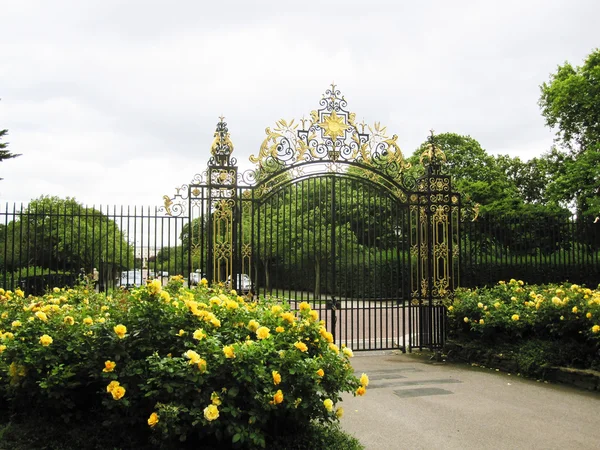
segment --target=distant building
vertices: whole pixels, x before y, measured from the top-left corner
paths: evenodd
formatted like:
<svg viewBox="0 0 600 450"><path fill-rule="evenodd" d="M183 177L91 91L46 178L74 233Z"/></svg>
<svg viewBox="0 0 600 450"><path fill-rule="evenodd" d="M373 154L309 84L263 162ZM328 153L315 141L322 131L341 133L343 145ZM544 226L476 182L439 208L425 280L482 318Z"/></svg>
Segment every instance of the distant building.
<svg viewBox="0 0 600 450"><path fill-rule="evenodd" d="M150 258L155 257L160 250L160 248L155 247L139 246L135 246L135 258L141 260L143 263L143 267L147 267L148 261Z"/></svg>

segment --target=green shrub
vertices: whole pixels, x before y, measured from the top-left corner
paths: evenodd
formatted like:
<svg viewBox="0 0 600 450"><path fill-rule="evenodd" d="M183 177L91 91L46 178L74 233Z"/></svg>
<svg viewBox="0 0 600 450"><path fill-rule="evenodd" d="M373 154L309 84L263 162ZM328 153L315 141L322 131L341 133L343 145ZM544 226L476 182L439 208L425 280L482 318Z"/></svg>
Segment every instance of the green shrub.
<svg viewBox="0 0 600 450"><path fill-rule="evenodd" d="M23 292L0 291L0 406L15 417L34 416L42 421L59 420L70 423L94 423L113 436L139 436L141 443L150 442L157 446L190 447L210 444L243 448L265 447L275 436L299 434L313 424L335 425L342 413L341 407L336 408L341 392L364 393L364 388L354 374L348 359L353 355L350 349L338 349L315 311L306 303L299 304L299 311L290 311L289 306L272 300L253 301L218 287L210 288L203 284L192 290L183 288L182 277L175 277L164 289L157 280L131 292L117 292L112 295L97 294L84 287L66 290L56 288L41 297L23 298Z"/></svg>
<svg viewBox="0 0 600 450"><path fill-rule="evenodd" d="M523 282L512 279L509 283L501 282L492 287L478 290L465 289L457 290L454 300L448 306L448 322L449 338L464 342L476 340L482 344L491 347L509 344L519 346L520 365L529 367L545 365L563 365L582 368L600 368L600 290L595 290L568 283L560 285L527 285Z"/></svg>

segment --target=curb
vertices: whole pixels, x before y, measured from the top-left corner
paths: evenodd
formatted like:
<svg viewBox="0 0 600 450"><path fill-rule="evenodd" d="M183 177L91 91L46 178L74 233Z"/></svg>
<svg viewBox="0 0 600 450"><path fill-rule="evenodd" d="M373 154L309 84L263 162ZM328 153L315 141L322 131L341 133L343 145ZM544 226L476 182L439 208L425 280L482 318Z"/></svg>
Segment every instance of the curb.
<svg viewBox="0 0 600 450"><path fill-rule="evenodd" d="M445 345L444 352L448 361L481 364L488 368L497 369L504 372L513 373L520 373L524 376L530 378L536 378L529 374L526 368L519 367L517 360L508 356L501 354L483 354L472 349L468 350L458 342L452 342ZM568 367L560 367L548 366L546 367L540 367L542 371L541 379L550 382L568 385L584 390L600 392L600 372L589 369L580 369Z"/></svg>

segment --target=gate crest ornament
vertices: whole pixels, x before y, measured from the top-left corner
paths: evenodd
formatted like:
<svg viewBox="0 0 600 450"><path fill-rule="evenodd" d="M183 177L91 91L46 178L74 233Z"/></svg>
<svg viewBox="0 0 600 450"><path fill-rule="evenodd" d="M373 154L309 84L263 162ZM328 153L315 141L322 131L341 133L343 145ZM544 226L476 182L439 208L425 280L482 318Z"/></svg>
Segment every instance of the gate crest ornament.
<svg viewBox="0 0 600 450"><path fill-rule="evenodd" d="M347 110L347 101L333 83L326 91L319 103L320 109L311 111L309 118L288 121L284 119L277 121L274 129L266 128L266 137L262 143L258 155L251 155L249 160L259 167L246 179L254 181L263 179L273 172L273 167L279 170L283 167L312 162L336 163L340 162L355 163L365 166L377 167L379 171L383 171L395 182L403 184L403 173L411 166L404 158L397 141L398 135L388 136L386 128L377 122L370 126L363 123L356 124L356 114Z"/></svg>

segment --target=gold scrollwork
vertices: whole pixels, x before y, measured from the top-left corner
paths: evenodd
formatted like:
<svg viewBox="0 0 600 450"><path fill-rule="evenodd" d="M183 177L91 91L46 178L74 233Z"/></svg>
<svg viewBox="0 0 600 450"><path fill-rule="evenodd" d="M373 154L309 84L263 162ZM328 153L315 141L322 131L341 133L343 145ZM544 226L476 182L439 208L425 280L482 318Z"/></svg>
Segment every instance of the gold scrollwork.
<svg viewBox="0 0 600 450"><path fill-rule="evenodd" d="M261 145L258 154L251 155L249 160L264 170L269 166L269 161L274 160L278 167L289 166L306 161L342 161L347 162L359 160L363 165L375 165L373 159L395 165L396 170L389 172L395 182L402 184L402 172L411 167L404 157L397 142L398 136L393 134L390 138L386 133L386 128L377 122L372 126L356 124L356 114L345 110L346 101L333 84L321 99L322 109L311 111L309 118L303 118L299 121L281 119L277 121L274 128L265 128L266 136ZM364 133L367 127L369 134Z"/></svg>

